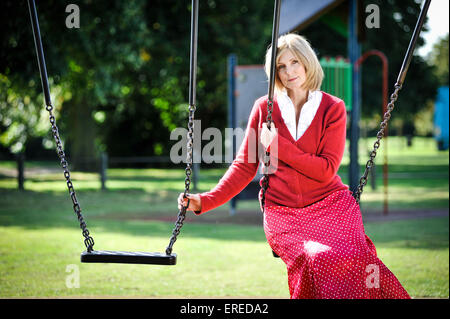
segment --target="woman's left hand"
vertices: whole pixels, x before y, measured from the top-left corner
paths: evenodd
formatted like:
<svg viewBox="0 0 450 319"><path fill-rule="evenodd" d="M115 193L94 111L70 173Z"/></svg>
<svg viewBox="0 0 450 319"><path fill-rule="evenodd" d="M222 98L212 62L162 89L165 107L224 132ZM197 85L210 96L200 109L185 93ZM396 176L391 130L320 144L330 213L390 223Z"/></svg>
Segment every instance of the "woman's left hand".
<svg viewBox="0 0 450 319"><path fill-rule="evenodd" d="M277 134L277 131L274 123L272 121L270 130L268 129L267 124L265 121L262 125L262 129L260 138L261 142L266 149L267 149Z"/></svg>
<svg viewBox="0 0 450 319"><path fill-rule="evenodd" d="M185 208L189 198L189 205L186 209L186 210L191 211L201 211L202 206L201 203L201 197L197 194L189 194L185 195L188 197L184 197L184 193L180 193L178 197L178 209L181 210L183 205Z"/></svg>

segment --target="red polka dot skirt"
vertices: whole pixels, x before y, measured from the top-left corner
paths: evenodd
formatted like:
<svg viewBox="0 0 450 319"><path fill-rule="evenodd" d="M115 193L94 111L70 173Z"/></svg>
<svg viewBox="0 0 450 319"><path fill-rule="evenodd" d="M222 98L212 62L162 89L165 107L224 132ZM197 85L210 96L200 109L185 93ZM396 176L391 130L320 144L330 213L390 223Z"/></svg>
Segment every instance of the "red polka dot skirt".
<svg viewBox="0 0 450 319"><path fill-rule="evenodd" d="M343 190L334 193L319 202L304 208L292 208L281 206L266 206L264 217L264 228L267 240L274 252L278 254L287 266L288 282L291 299L332 299L410 299L409 295L391 271L377 257L375 246L365 233L359 207L349 190Z"/></svg>

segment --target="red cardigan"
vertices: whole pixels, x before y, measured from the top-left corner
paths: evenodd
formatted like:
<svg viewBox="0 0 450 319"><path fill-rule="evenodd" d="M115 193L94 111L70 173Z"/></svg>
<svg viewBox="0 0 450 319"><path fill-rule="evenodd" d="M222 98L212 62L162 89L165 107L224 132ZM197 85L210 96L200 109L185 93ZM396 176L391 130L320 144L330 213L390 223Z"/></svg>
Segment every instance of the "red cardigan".
<svg viewBox="0 0 450 319"><path fill-rule="evenodd" d="M337 174L344 153L346 138L346 109L343 101L322 91L322 100L314 118L306 131L301 138L295 141L292 137L285 124L275 97L272 118L278 133L270 145L271 157L271 164L275 164L276 168L274 172L269 175L269 187L266 193L265 206L283 206L301 208L319 201L334 192L348 188ZM260 142L261 123L266 122L267 112L267 95L258 99L253 106L249 119L244 139L236 157L216 186L211 191L200 194L202 209L195 214L201 214L224 204L243 190L252 180L256 174L259 165L258 156L264 153L264 148ZM262 192L258 193L260 200Z"/></svg>

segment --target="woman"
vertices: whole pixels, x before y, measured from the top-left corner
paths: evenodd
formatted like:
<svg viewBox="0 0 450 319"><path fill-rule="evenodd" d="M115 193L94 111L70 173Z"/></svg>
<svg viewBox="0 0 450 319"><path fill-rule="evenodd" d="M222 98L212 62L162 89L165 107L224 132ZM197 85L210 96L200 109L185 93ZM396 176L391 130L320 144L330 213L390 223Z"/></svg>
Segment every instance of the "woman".
<svg viewBox="0 0 450 319"><path fill-rule="evenodd" d="M240 192L255 177L258 167L257 153L250 148L253 135L261 142L260 147L271 152L271 162L276 164L270 175L270 184L265 196L264 219L264 230L269 244L287 265L289 290L291 298L409 298L408 294L396 278L377 257L374 245L365 233L359 207L348 188L337 174L344 152L346 137L346 110L343 101L319 90L323 77L323 72L314 51L303 37L295 34L287 34L279 38L276 65L275 91L271 129L267 129L267 96L256 100L250 115L245 137L237 156L217 185L211 191L199 194L190 194L186 200L181 193L178 199L179 207L189 205L187 209L201 214L225 203ZM269 75L271 56L270 47L266 55L265 71Z"/></svg>

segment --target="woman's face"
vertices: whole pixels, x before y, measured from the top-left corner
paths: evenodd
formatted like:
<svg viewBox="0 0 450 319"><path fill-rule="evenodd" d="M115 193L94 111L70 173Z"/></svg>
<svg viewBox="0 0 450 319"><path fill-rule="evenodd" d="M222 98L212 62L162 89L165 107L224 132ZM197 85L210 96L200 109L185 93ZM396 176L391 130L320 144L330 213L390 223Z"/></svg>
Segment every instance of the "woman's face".
<svg viewBox="0 0 450 319"><path fill-rule="evenodd" d="M306 79L306 72L305 68L298 58L290 51L292 50L286 49L280 56L277 63L277 73L280 80L283 86L288 90L297 89L301 88L304 83Z"/></svg>

